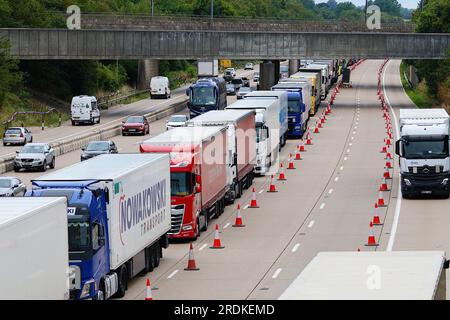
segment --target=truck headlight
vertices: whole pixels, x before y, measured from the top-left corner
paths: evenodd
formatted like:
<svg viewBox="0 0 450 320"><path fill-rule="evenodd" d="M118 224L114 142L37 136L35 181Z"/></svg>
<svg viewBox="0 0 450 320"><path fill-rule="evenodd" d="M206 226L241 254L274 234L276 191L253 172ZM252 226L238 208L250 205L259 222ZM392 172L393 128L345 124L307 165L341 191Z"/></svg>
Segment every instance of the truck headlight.
<svg viewBox="0 0 450 320"><path fill-rule="evenodd" d="M443 185L447 185L449 180L449 178L447 178L443 179L444 180L440 183Z"/></svg>
<svg viewBox="0 0 450 320"><path fill-rule="evenodd" d="M94 280L90 280L86 282L84 284L80 294L80 298L84 298L89 297L91 288L92 287L94 286L95 288L95 282Z"/></svg>
<svg viewBox="0 0 450 320"><path fill-rule="evenodd" d="M411 183L409 179L404 179L404 181L407 186L411 186Z"/></svg>
<svg viewBox="0 0 450 320"><path fill-rule="evenodd" d="M183 231L188 231L193 229L192 225L186 225L182 227Z"/></svg>

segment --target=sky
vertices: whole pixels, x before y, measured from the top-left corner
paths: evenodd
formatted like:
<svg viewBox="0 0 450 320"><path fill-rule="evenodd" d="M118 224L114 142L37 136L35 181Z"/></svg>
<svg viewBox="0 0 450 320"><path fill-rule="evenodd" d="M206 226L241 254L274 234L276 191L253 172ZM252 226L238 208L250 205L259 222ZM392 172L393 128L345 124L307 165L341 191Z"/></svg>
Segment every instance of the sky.
<svg viewBox="0 0 450 320"><path fill-rule="evenodd" d="M403 7L411 9L416 9L418 4L419 0L398 0L398 1L402 6ZM339 3L340 2L351 2L357 6L365 5L365 0L335 0ZM329 0L315 0L316 3L326 2Z"/></svg>

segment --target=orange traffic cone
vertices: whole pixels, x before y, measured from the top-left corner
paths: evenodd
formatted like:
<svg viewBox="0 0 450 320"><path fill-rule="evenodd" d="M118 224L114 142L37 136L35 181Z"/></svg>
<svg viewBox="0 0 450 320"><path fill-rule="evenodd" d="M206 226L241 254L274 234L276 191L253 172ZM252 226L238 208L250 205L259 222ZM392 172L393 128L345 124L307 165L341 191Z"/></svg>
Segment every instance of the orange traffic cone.
<svg viewBox="0 0 450 320"><path fill-rule="evenodd" d="M386 207L387 205L385 203L383 195L381 191L380 190L377 202L377 206L380 207Z"/></svg>
<svg viewBox="0 0 450 320"><path fill-rule="evenodd" d="M387 153L387 147L385 146L383 146L382 150L379 152L383 153Z"/></svg>
<svg viewBox="0 0 450 320"><path fill-rule="evenodd" d="M152 297L152 293L151 288L150 281L147 277L146 284L146 295L145 300L148 301L153 300Z"/></svg>
<svg viewBox="0 0 450 320"><path fill-rule="evenodd" d="M306 151L305 148L304 143L302 138L299 149L300 152L305 152Z"/></svg>
<svg viewBox="0 0 450 320"><path fill-rule="evenodd" d="M383 225L383 223L381 223L380 217L378 215L374 215L373 217L373 221L372 222L374 226L379 225Z"/></svg>
<svg viewBox="0 0 450 320"><path fill-rule="evenodd" d="M390 191L390 189L387 183L386 178L383 177L383 181L380 187L379 191Z"/></svg>
<svg viewBox="0 0 450 320"><path fill-rule="evenodd" d="M316 124L315 130L314 128L314 133L321 133L319 132L319 128Z"/></svg>
<svg viewBox="0 0 450 320"><path fill-rule="evenodd" d="M393 159L391 153L389 152L387 152L385 158L387 160L392 160Z"/></svg>
<svg viewBox="0 0 450 320"><path fill-rule="evenodd" d="M268 192L272 193L279 192L276 189L274 182L274 177L272 174L271 179L269 190Z"/></svg>
<svg viewBox="0 0 450 320"><path fill-rule="evenodd" d="M213 246L210 247L210 249L222 249L225 247L221 245L221 242L219 234L219 229L218 224L216 224L215 231L214 241Z"/></svg>
<svg viewBox="0 0 450 320"><path fill-rule="evenodd" d="M254 187L252 190L252 198L249 208L259 208L258 203L257 205L256 192Z"/></svg>
<svg viewBox="0 0 450 320"><path fill-rule="evenodd" d="M306 145L312 145L312 141L310 140L312 140L308 132L307 138Z"/></svg>
<svg viewBox="0 0 450 320"><path fill-rule="evenodd" d="M386 139L386 145L389 146L391 145L391 140L390 139Z"/></svg>
<svg viewBox="0 0 450 320"><path fill-rule="evenodd" d="M385 167L385 171L383 175L384 178L387 179L392 179L391 175L390 174L389 168Z"/></svg>
<svg viewBox="0 0 450 320"><path fill-rule="evenodd" d="M278 179L280 181L285 181L287 180L284 172L283 163L280 163L280 171Z"/></svg>
<svg viewBox="0 0 450 320"><path fill-rule="evenodd" d="M289 164L287 169L289 170L293 170L296 169L294 165L292 154L290 154L289 159Z"/></svg>
<svg viewBox="0 0 450 320"><path fill-rule="evenodd" d="M194 256L193 246L191 242L189 252L189 256L187 268L183 269L186 271L196 271L201 269L197 268L196 263Z"/></svg>
<svg viewBox="0 0 450 320"><path fill-rule="evenodd" d="M393 168L392 167L391 161L386 161L386 167L389 169Z"/></svg>
<svg viewBox="0 0 450 320"><path fill-rule="evenodd" d="M240 205L238 204L237 208L235 224L232 225L232 227L245 227L245 225L243 223L241 213Z"/></svg>
<svg viewBox="0 0 450 320"><path fill-rule="evenodd" d="M302 160L300 150L300 149L299 147L296 151L295 158L295 160Z"/></svg>
<svg viewBox="0 0 450 320"><path fill-rule="evenodd" d="M370 222L370 235L368 236L368 240L366 246L378 246L378 242L377 244L373 231L373 224L374 223Z"/></svg>

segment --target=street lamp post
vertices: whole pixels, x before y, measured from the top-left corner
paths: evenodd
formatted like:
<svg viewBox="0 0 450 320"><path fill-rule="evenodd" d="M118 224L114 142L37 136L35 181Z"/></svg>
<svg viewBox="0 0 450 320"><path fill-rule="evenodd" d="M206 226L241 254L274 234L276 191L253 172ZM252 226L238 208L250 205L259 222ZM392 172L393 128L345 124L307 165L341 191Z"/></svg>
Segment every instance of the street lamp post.
<svg viewBox="0 0 450 320"><path fill-rule="evenodd" d="M211 0L211 11L210 16L211 14L211 21L213 19L214 15L214 0Z"/></svg>
<svg viewBox="0 0 450 320"><path fill-rule="evenodd" d="M151 15L153 18L154 14L154 0L151 0Z"/></svg>

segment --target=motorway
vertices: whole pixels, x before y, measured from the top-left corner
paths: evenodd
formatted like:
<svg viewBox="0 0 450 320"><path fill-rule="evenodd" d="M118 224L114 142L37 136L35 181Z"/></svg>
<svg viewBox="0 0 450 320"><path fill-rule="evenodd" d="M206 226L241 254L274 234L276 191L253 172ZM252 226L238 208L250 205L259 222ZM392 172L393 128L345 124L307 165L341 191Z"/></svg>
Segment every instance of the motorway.
<svg viewBox="0 0 450 320"><path fill-rule="evenodd" d="M384 163L384 154L380 153L385 135L385 124L377 97L377 72L383 61L379 60L366 60L352 72L353 88L342 88L336 98L333 109L320 133L312 134L313 146L307 146L302 161L295 161L296 170L286 170L287 182L276 181L277 193L267 193L269 177L257 177L254 184L260 209L247 208L252 195L248 189L240 200L245 228L233 228L236 210L235 206L228 206L222 216L212 221L208 231L203 233L194 244L194 253L199 271L186 272L189 242L176 241L165 251L160 266L145 276L131 280L125 299L143 300L145 296L145 278L152 279L153 299L276 299L298 275L314 256L321 251L428 250L438 249L449 252L450 242L446 237L450 222L447 212L450 200L432 199L402 200L398 192L398 171L396 158L391 192L383 192L389 207L376 209L385 225L373 227L375 235L380 244L377 248L365 246L369 232L369 224L375 212L374 206L382 179ZM415 107L401 88L398 60L388 62L383 75L383 82L386 97L397 117L400 108ZM119 147L119 152L138 152L138 143L149 137L126 137L118 136L113 139ZM81 151L76 151L57 157L57 169L78 162ZM223 250L212 250L208 248L213 242L215 222L220 226ZM298 140L289 140L280 155L284 162L295 149ZM165 130L165 118L151 124L151 136ZM38 177L43 173L16 173L25 182ZM320 113L309 122L312 126ZM138 104L149 106L148 100Z"/></svg>

